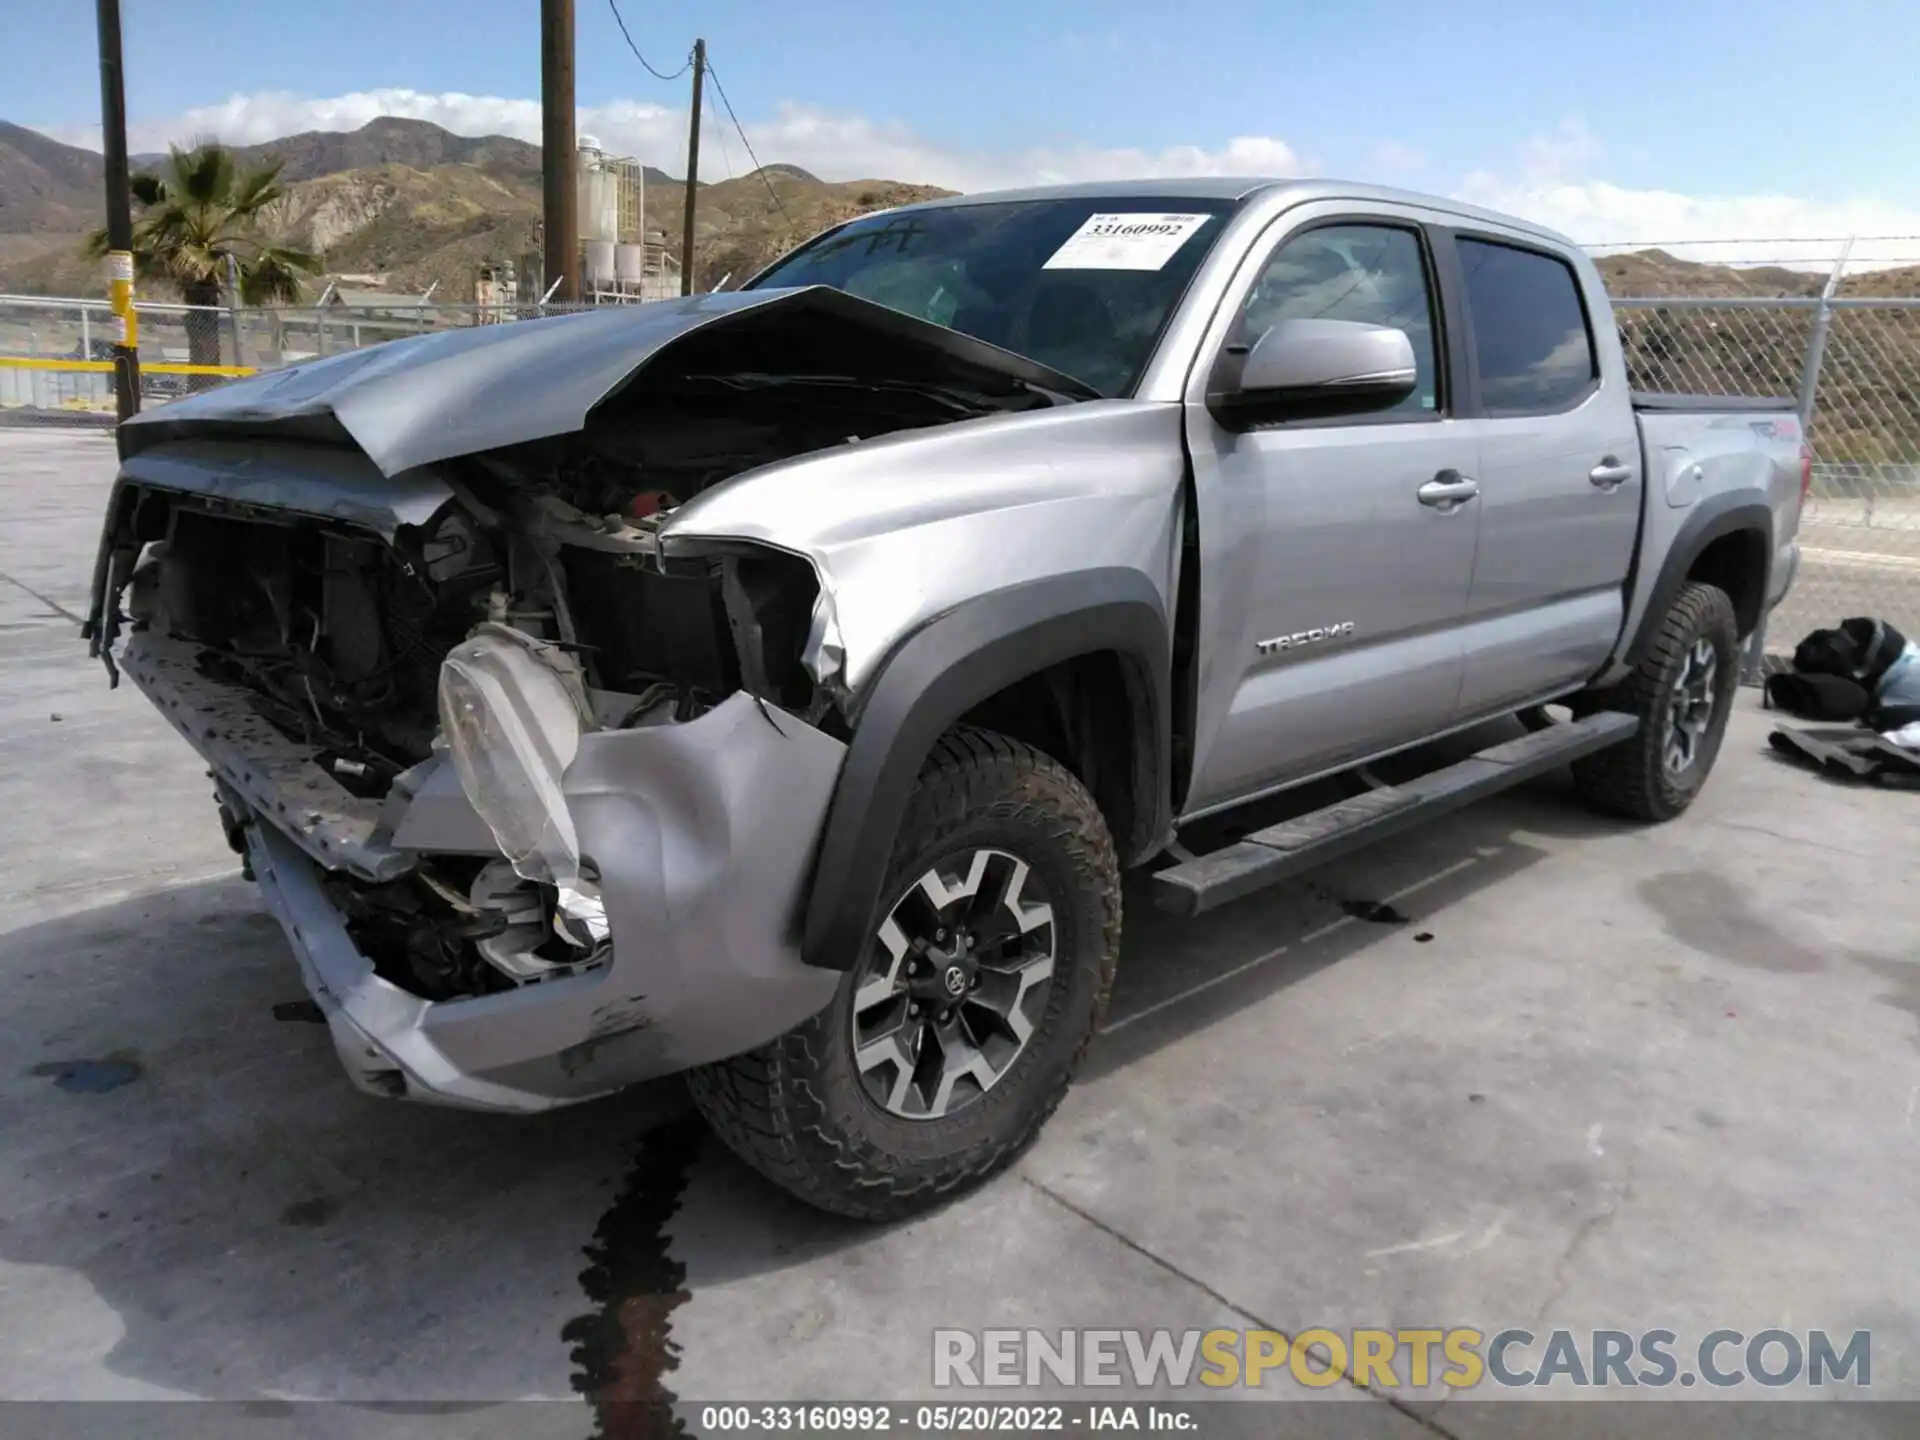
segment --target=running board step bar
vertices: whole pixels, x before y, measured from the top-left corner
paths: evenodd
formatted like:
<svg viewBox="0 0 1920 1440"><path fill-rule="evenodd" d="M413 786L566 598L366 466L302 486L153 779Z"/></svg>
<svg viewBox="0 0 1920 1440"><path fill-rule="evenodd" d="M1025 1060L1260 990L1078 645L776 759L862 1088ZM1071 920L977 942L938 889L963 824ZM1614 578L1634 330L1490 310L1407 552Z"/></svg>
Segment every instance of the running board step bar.
<svg viewBox="0 0 1920 1440"><path fill-rule="evenodd" d="M1383 786L1320 810L1255 831L1238 842L1152 874L1155 905L1178 915L1195 915L1294 876L1335 857L1629 739L1640 726L1637 716L1603 711L1577 721L1553 725L1477 753L1461 761L1401 785Z"/></svg>

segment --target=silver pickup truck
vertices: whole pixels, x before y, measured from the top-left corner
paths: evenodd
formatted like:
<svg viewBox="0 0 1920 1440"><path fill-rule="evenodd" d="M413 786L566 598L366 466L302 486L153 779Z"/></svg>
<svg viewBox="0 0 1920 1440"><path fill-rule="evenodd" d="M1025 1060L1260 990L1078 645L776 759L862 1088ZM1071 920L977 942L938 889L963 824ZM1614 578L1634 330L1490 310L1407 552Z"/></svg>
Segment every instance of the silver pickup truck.
<svg viewBox="0 0 1920 1440"><path fill-rule="evenodd" d="M1680 814L1705 782L1728 719L1740 647L1791 583L1808 456L1790 403L1636 396L1597 272L1563 237L1436 198L1331 182L1207 180L1061 188L956 198L859 218L812 240L734 292L407 339L231 384L123 424L86 634L208 761L223 824L286 935L354 1082L376 1094L527 1113L679 1071L720 1136L770 1177L816 1205L867 1218L908 1214L994 1172L1036 1134L1100 1023L1120 948L1122 871L1145 866L1160 904L1195 914L1450 807L1567 764L1586 801L1647 822ZM1330 777L1340 799L1203 850L1192 823ZM1508 714L1518 737L1388 785L1368 763Z"/></svg>

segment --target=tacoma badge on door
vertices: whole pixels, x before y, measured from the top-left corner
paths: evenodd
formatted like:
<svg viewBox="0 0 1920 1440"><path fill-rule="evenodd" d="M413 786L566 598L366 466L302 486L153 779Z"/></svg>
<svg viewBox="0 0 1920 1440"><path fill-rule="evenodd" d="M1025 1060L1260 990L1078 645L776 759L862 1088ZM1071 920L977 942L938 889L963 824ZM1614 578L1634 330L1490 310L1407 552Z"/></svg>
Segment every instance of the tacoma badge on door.
<svg viewBox="0 0 1920 1440"><path fill-rule="evenodd" d="M1257 650L1263 655L1269 655L1332 639L1342 638L1351 635L1355 628L1353 622L1347 621L1263 640L1257 643Z"/></svg>

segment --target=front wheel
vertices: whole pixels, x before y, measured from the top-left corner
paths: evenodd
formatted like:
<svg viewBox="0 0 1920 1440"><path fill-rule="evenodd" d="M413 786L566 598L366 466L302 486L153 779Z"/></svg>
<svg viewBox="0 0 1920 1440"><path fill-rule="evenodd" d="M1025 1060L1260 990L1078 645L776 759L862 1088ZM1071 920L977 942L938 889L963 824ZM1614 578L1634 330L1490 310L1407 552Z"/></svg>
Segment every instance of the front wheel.
<svg viewBox="0 0 1920 1440"><path fill-rule="evenodd" d="M1058 1104L1105 1008L1117 960L1121 918L1118 863L1106 824L1087 790L1058 761L992 732L960 729L940 740L919 778L894 846L874 931L825 1011L760 1049L689 1073L692 1097L717 1134L750 1164L794 1194L823 1209L864 1219L893 1219L920 1211L998 1171L1021 1151Z"/></svg>
<svg viewBox="0 0 1920 1440"><path fill-rule="evenodd" d="M1723 740L1738 684L1738 628L1731 601L1722 589L1690 582L1680 590L1635 670L1615 688L1583 697L1582 709L1624 711L1639 716L1642 725L1631 739L1574 763L1575 790L1596 809L1636 819L1662 822L1684 812L1702 788Z"/></svg>

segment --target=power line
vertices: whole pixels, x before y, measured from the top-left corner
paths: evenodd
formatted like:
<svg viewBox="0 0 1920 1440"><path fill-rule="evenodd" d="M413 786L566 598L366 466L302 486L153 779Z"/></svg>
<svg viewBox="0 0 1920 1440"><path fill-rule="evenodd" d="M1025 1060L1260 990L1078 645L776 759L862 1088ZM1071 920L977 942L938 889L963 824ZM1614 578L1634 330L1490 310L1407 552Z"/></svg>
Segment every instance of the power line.
<svg viewBox="0 0 1920 1440"><path fill-rule="evenodd" d="M644 67L654 76L663 81L672 81L687 73L692 64L691 56L678 71L668 74L657 69L641 54L631 36L618 9L616 0L608 0L609 7L623 36L631 51Z"/></svg>
<svg viewBox="0 0 1920 1440"><path fill-rule="evenodd" d="M781 200L764 167L758 160L710 60L706 66L706 73L712 79L715 89L749 156L775 204L790 229L795 223Z"/></svg>

